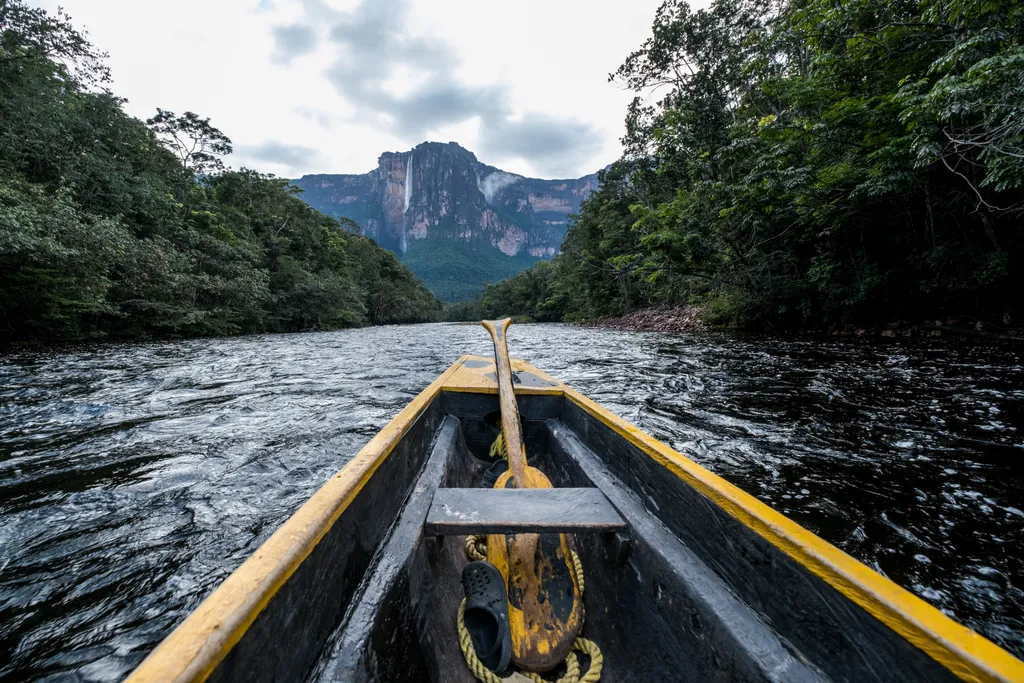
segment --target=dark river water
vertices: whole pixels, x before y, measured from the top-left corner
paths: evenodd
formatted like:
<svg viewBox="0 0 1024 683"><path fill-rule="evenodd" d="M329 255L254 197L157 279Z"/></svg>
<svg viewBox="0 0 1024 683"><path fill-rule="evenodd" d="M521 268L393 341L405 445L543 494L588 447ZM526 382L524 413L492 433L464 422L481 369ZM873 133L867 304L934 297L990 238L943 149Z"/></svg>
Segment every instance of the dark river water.
<svg viewBox="0 0 1024 683"><path fill-rule="evenodd" d="M0 357L0 680L118 680L407 402L462 353L491 354L488 336L479 326L429 325L308 334L31 351ZM511 350L572 385L1016 654L1024 655L1024 373L1020 349L949 342L918 346L629 333L550 325L518 325L510 329Z"/></svg>

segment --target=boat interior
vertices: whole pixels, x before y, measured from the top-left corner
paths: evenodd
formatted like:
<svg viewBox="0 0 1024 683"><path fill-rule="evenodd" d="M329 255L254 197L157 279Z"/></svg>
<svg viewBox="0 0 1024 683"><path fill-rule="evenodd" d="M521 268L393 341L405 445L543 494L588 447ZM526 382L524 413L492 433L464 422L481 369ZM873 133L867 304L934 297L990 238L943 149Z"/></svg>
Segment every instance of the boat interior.
<svg viewBox="0 0 1024 683"><path fill-rule="evenodd" d="M529 364L514 359L512 366L527 458L552 481L555 490L522 490L545 501L509 506L480 484L494 460L489 451L499 431L499 405L492 359L466 356L424 392L303 507L184 624L151 657L152 671L181 653L192 636L191 673L215 681L402 681L467 682L475 680L461 651L455 618L464 592L459 576L467 562L466 537L473 534L520 531L569 534L585 575L583 637L597 644L603 657L602 681L957 681L976 664L944 651L872 602L887 600L897 615L905 598L926 618L940 613L878 576L900 594L875 596L842 573L847 556ZM810 545L800 533L830 549L819 558L824 570L776 537ZM543 675L552 682L565 672L562 666ZM593 658L580 652L579 663L584 673ZM946 619L958 635L974 633ZM227 613L228 600L241 606ZM838 578L829 579L830 561Z"/></svg>

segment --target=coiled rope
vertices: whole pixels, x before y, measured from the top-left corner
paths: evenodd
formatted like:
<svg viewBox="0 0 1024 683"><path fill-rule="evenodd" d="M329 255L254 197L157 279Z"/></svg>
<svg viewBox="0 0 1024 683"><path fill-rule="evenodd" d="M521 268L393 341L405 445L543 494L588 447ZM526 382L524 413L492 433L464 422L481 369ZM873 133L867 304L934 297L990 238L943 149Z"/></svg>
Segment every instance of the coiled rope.
<svg viewBox="0 0 1024 683"><path fill-rule="evenodd" d="M574 652L570 652L565 659L566 673L555 683L598 683L603 669L603 656L597 644L590 640L582 637L577 637L573 645L573 649L589 656L590 662L587 672L581 676L578 658ZM477 656L469 633L464 622L465 599L464 598L457 612L457 624L460 646L467 664L474 676L483 683L503 683L503 679L483 665ZM486 535L473 535L466 538L465 549L467 556L473 561L486 561ZM575 576L582 596L585 584L582 564L577 553L571 550ZM497 457L505 448L500 434L490 449L492 456ZM521 672L535 683L549 683L535 672Z"/></svg>
<svg viewBox="0 0 1024 683"><path fill-rule="evenodd" d="M588 655L590 659L590 664L586 673L581 676L578 659L574 652L570 652L565 660L566 672L556 683L598 683L603 669L603 655L595 642L578 636L573 645L573 649ZM483 683L502 683L503 679L483 665L475 653L470 635L464 624L465 598L458 609L457 623L460 646L467 664L474 676ZM486 535L481 535L468 536L465 545L467 555L471 560L486 561ZM575 575L582 596L585 585L582 564L577 553L571 550ZM521 672L536 683L549 683L535 672Z"/></svg>
<svg viewBox="0 0 1024 683"><path fill-rule="evenodd" d="M570 652L565 659L566 673L555 683L598 683L603 669L603 656L597 644L585 638L577 637L573 645L573 649L588 655L591 661L587 671L581 678L578 658L574 652ZM464 624L464 612L466 600L464 598L458 610L457 621L460 647L469 668L476 678L483 683L504 683L504 679L485 667L476 655L470 635ZM535 672L521 672L528 678L536 683L549 683Z"/></svg>

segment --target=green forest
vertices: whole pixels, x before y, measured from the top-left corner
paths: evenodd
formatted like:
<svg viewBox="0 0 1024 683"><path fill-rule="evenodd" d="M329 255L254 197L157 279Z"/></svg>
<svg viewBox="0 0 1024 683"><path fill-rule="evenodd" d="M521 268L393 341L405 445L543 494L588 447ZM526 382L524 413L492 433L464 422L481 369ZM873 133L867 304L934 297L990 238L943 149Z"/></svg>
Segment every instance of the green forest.
<svg viewBox="0 0 1024 683"><path fill-rule="evenodd" d="M13 0L0 0L0 342L212 335L328 329L350 326L433 320L441 316L441 304L390 252L352 232L355 224L343 224L308 207L286 181L250 170L227 170L223 158L232 152L231 140L202 116L158 110L146 123L124 113L123 100L111 93L105 58L60 10L54 15Z"/></svg>
<svg viewBox="0 0 1024 683"><path fill-rule="evenodd" d="M650 37L609 78L637 95L625 115L624 155L601 176L601 188L581 206L557 258L490 287L476 301L451 309L451 318L519 316L540 321L588 319L650 306L696 304L711 324L746 329L811 330L832 326L957 317L1013 325L1020 314L1024 244L1024 3L995 0L720 0L697 12L680 0L667 0L657 12Z"/></svg>
<svg viewBox="0 0 1024 683"><path fill-rule="evenodd" d="M443 302L462 301L471 298L487 284L506 278L524 270L541 260L524 251L510 258L489 244L471 244L459 239L428 238L410 240L406 253L400 257L401 261L421 278L426 286Z"/></svg>

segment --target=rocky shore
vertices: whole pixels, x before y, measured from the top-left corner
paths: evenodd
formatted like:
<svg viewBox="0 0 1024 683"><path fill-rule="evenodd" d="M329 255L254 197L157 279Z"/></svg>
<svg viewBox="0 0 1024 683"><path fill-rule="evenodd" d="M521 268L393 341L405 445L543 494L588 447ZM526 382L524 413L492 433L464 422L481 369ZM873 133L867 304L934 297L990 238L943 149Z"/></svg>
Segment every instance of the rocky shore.
<svg viewBox="0 0 1024 683"><path fill-rule="evenodd" d="M690 305L682 305L673 307L655 307L636 310L621 316L608 316L589 321L586 325L628 331L690 332L707 330L707 326L701 318L702 311L699 307Z"/></svg>
<svg viewBox="0 0 1024 683"><path fill-rule="evenodd" d="M843 337L894 339L907 338L930 338L953 337L1016 341L1024 341L1024 330L1012 324L1008 316L998 324L970 319L927 320L919 322L895 321L883 326L860 326L856 325L834 326L826 330L804 330L797 333L814 336L825 335ZM656 307L641 309L619 316L608 316L588 321L584 325L627 331L695 332L708 330L709 326L703 321L701 308L692 304L672 307Z"/></svg>
<svg viewBox="0 0 1024 683"><path fill-rule="evenodd" d="M881 327L847 325L842 327L836 326L829 329L828 333L833 336L878 337L894 339L898 338L945 337L960 337L994 339L1019 341L1024 339L1018 328L1012 325L1008 314L1001 325L974 319L925 320L921 322L895 321Z"/></svg>

